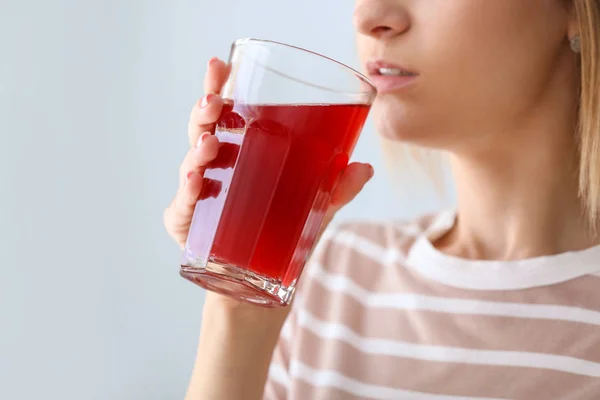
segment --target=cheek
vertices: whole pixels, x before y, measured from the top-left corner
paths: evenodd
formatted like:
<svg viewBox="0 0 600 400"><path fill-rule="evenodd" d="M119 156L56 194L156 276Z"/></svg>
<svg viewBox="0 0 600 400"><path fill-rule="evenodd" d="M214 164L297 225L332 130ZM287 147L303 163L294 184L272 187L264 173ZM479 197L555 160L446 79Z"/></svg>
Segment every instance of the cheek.
<svg viewBox="0 0 600 400"><path fill-rule="evenodd" d="M446 124L454 120L465 118L470 114L487 113L488 108L495 109L504 93L512 73L510 65L515 56L510 54L511 47L505 44L510 41L505 30L500 23L494 23L488 15L492 5L479 7L480 18L476 18L472 5L460 7L448 5L448 14L438 17L434 28L423 32L423 73L421 105L430 109L432 113L444 119ZM486 27L482 21L489 20ZM494 4L496 0L486 0ZM456 18L447 18L453 14ZM460 5L466 3L459 0Z"/></svg>
<svg viewBox="0 0 600 400"><path fill-rule="evenodd" d="M448 130L455 131L483 130L493 126L509 125L525 111L533 107L544 95L556 73L556 45L545 46L539 42L534 46L521 46L499 43L495 46L481 45L475 44L470 48L456 49L455 55L461 55L461 58L453 58L447 53L446 62L436 75L432 73L424 82L423 97L419 100L429 119L443 122Z"/></svg>

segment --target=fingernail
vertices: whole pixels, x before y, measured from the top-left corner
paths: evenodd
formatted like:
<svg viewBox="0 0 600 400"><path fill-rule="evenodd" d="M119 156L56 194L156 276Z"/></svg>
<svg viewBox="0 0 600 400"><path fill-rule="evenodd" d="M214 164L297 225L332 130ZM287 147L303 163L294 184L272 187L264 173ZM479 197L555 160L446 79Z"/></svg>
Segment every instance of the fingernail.
<svg viewBox="0 0 600 400"><path fill-rule="evenodd" d="M191 172L188 172L186 176L185 182L186 186L189 181L191 177L194 173L194 171L189 171Z"/></svg>
<svg viewBox="0 0 600 400"><path fill-rule="evenodd" d="M209 136L211 136L211 134L210 132L206 132L202 134L201 134L197 142L196 147L200 147L200 145L206 141Z"/></svg>
<svg viewBox="0 0 600 400"><path fill-rule="evenodd" d="M208 94L203 98L201 102L200 107L203 108L207 107L209 105L213 98L213 96L212 94Z"/></svg>
<svg viewBox="0 0 600 400"><path fill-rule="evenodd" d="M218 57L215 57L211 58L208 62L208 67L211 67L215 65L219 60L219 58Z"/></svg>
<svg viewBox="0 0 600 400"><path fill-rule="evenodd" d="M370 164L368 164L369 170L369 179L373 178L375 174L375 172L374 167Z"/></svg>

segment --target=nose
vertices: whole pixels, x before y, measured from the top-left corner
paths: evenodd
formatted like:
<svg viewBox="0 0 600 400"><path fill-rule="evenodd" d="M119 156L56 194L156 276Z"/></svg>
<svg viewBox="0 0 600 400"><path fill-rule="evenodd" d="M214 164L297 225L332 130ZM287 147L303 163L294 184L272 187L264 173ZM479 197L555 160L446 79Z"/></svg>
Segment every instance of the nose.
<svg viewBox="0 0 600 400"><path fill-rule="evenodd" d="M410 19L406 9L396 0L357 0L354 13L354 22L357 32L380 40L387 40L396 37L410 28Z"/></svg>

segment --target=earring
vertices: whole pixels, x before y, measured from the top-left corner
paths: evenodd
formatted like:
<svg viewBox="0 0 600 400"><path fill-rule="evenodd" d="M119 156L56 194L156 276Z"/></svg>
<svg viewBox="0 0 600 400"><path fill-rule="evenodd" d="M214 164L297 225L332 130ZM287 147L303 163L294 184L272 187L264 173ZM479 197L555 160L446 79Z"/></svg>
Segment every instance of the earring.
<svg viewBox="0 0 600 400"><path fill-rule="evenodd" d="M580 53L581 51L581 40L580 36L576 36L571 39L570 40L570 44L572 51L576 53Z"/></svg>

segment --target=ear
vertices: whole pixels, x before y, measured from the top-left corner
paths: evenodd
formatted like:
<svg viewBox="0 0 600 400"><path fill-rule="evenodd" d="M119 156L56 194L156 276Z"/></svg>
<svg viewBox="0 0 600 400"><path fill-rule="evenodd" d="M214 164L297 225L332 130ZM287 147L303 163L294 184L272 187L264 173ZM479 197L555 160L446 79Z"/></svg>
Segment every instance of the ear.
<svg viewBox="0 0 600 400"><path fill-rule="evenodd" d="M567 36L570 40L580 35L580 30L579 15L578 10L581 6L578 3L582 1L587 1L585 0L571 0L567 2L568 13L567 32Z"/></svg>

